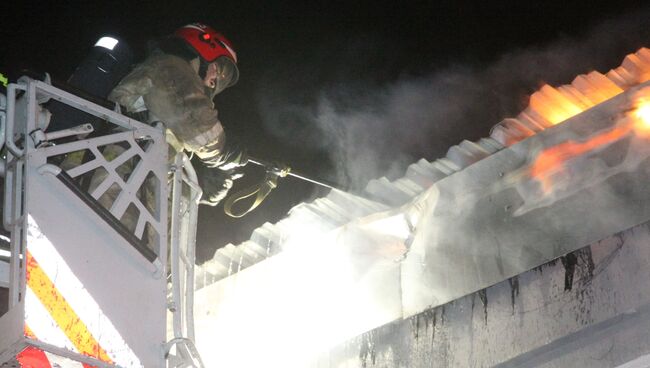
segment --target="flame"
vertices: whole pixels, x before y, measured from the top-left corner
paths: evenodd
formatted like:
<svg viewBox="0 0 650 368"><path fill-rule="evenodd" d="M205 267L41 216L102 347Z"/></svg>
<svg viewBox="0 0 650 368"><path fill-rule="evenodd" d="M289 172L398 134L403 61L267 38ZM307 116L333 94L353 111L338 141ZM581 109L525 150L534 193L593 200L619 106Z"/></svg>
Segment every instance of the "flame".
<svg viewBox="0 0 650 368"><path fill-rule="evenodd" d="M594 71L577 77L569 84L555 88L547 84L531 95L529 106L514 119L507 119L502 122L503 129L493 129L492 137L506 146L513 144L539 131L567 120L590 108L618 95L631 87L650 80L650 49L642 48L633 54L627 55L620 66L604 74ZM552 176L565 170L568 161L578 156L603 148L632 134L641 138L650 139L650 93L646 90L635 96L632 109L612 128L597 133L583 140L571 140L547 148L538 154L535 160L528 168L529 175L540 182L544 195L552 190Z"/></svg>
<svg viewBox="0 0 650 368"><path fill-rule="evenodd" d="M523 113L541 118L551 125L556 125L588 109L621 93L631 86L645 82L650 79L650 50L646 48L641 48L636 53L627 55L620 67L611 70L605 75L595 71L576 77L571 84L555 88L546 84L531 96L529 106Z"/></svg>
<svg viewBox="0 0 650 368"><path fill-rule="evenodd" d="M552 188L552 175L565 169L566 162L580 155L609 145L619 140L627 135L631 130L631 124L625 124L595 135L584 141L568 141L548 148L542 151L530 168L530 176L538 180L542 185L542 189L545 193L549 193Z"/></svg>
<svg viewBox="0 0 650 368"><path fill-rule="evenodd" d="M553 175L566 169L567 162L579 156L608 146L632 134L642 138L650 139L650 98L642 97L635 100L634 107L620 122L610 129L595 134L582 141L570 140L547 148L541 151L533 163L529 168L529 175L540 182L542 186L542 191L546 194L551 192L553 183L552 179Z"/></svg>
<svg viewBox="0 0 650 368"><path fill-rule="evenodd" d="M636 107L632 114L634 117L636 122L635 127L635 131L639 136L650 137L650 99L642 98L637 101Z"/></svg>
<svg viewBox="0 0 650 368"><path fill-rule="evenodd" d="M533 112L544 119L552 125L558 124L590 108L623 92L623 89L605 76L597 72L592 72L587 75L577 77L571 85L562 86L557 89L548 85L545 85L531 96L528 111Z"/></svg>
<svg viewBox="0 0 650 368"><path fill-rule="evenodd" d="M515 118L505 119L492 129L491 137L505 146L510 146L540 131L569 119L584 111L621 93L632 87L650 80L650 48L641 48L637 52L627 55L620 66L604 74L594 71L577 77L569 84L556 87L544 85L536 92L530 96L529 106Z"/></svg>

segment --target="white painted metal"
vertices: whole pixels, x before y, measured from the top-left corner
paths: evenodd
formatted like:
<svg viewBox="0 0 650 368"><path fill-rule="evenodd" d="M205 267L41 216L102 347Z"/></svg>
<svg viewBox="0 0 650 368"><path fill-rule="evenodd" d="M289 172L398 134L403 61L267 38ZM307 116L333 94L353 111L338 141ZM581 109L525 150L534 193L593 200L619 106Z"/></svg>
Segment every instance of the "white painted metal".
<svg viewBox="0 0 650 368"><path fill-rule="evenodd" d="M65 261L66 265L100 307L125 342L135 352L143 367L161 367L165 365L166 315L166 282L164 268L167 263L167 203L168 148L162 129L148 126L39 81L21 77L19 83L8 85L6 109L0 116L0 126L7 150L3 225L12 232L9 278L10 294L10 310L0 320L0 362L4 362L28 343L23 336L25 284L24 262L27 214L37 223L40 229ZM36 145L27 133L43 129L39 105L51 97L104 120L115 127L115 133L99 137L55 145ZM117 229L120 225L109 225L88 198L99 199L110 187L117 188L119 193L107 212L119 221L130 206L137 208L133 237L139 238L148 233L156 233L148 242L156 259L149 260L139 251ZM74 179L84 175L93 175L95 169L105 170L106 174L91 194L77 194L59 178L61 170L50 162L50 158L81 150L91 151L93 158L75 167L66 167L68 175ZM48 352L101 366L98 362L60 347L43 345ZM113 160L104 158L101 146L123 144L129 146ZM140 159L126 181L115 171L119 166L136 156ZM145 186L153 195L153 210L138 194ZM60 135L39 134L40 140L59 139ZM24 91L20 103L16 103L17 90Z"/></svg>
<svg viewBox="0 0 650 368"><path fill-rule="evenodd" d="M47 353L54 354L57 356L69 359L68 363L75 364L71 361L84 363L94 367L101 368L116 368L116 365L106 363L96 359L73 353L66 349L63 349L57 346L51 345L41 342L37 340L29 340L28 345L42 350Z"/></svg>
<svg viewBox="0 0 650 368"><path fill-rule="evenodd" d="M4 147L5 141L6 123L7 113L6 115L7 105L7 97L3 94L0 93L0 150Z"/></svg>
<svg viewBox="0 0 650 368"><path fill-rule="evenodd" d="M9 263L2 260L0 260L0 288L9 288L10 284L9 279L10 281L10 268Z"/></svg>
<svg viewBox="0 0 650 368"><path fill-rule="evenodd" d="M21 301L19 304L9 309L0 319L0 341L0 365L5 362L12 360L12 358L26 346L23 336L24 326L24 309Z"/></svg>
<svg viewBox="0 0 650 368"><path fill-rule="evenodd" d="M12 231L12 234L18 234L22 233L23 227L22 217L21 213L22 209L22 192L16 188L22 188L24 163L18 159L7 164L7 169L5 181L5 205L3 215L3 220L6 230ZM12 236L10 244L10 277L9 300L9 307L11 308L19 303L21 294L24 290L24 272L20 273L24 269L24 247L23 240L18 236ZM7 153L7 160L11 159L11 154Z"/></svg>
<svg viewBox="0 0 650 368"><path fill-rule="evenodd" d="M14 136L15 117L16 101L16 90L25 90L25 86L21 85L14 84L10 84L7 88L6 130L6 140L5 142L8 149L13 155L18 156L22 156L23 150L15 145Z"/></svg>
<svg viewBox="0 0 650 368"><path fill-rule="evenodd" d="M195 367L199 368L204 366L194 342L194 275L196 232L198 217L198 206L202 193L197 183L197 177L189 159L184 153L179 153L175 158L173 169L172 185L171 248L170 260L171 266L171 280L172 298L170 302L170 309L172 317L172 335L166 346L166 352L171 355L169 362L171 367ZM183 196L184 183L187 189L189 196ZM175 346L175 354L169 353Z"/></svg>
<svg viewBox="0 0 650 368"><path fill-rule="evenodd" d="M95 130L91 124L83 124L78 126L49 133L46 133L39 129L34 131L29 134L37 147L44 143L49 142L63 138L74 136L86 135L91 133Z"/></svg>
<svg viewBox="0 0 650 368"><path fill-rule="evenodd" d="M195 336L194 323L194 299L195 283L196 245L196 234L198 223L198 208L203 193L198 183L197 175L187 155L181 152L183 159L183 182L187 184L190 191L187 213L184 217L183 225L184 241L180 244L183 246L184 254L181 258L183 261L185 269L185 287L184 292L185 296L184 315L186 322L187 337L194 343Z"/></svg>
<svg viewBox="0 0 650 368"><path fill-rule="evenodd" d="M645 355L638 357L638 358L618 366L615 368L646 368L650 367L650 354L646 355Z"/></svg>

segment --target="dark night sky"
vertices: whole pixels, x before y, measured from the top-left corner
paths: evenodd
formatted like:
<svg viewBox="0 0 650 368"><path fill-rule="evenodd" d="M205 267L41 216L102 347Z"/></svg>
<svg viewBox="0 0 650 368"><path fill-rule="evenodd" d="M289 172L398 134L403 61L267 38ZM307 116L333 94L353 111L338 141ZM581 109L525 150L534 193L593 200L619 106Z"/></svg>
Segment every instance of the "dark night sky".
<svg viewBox="0 0 650 368"><path fill-rule="evenodd" d="M582 39L593 28L605 21L634 13L637 3L621 1L602 2L570 1L555 3L544 1L514 1L510 4L496 1L350 1L346 2L252 1L148 1L58 2L15 1L13 5L2 4L0 71L14 77L24 68L50 72L54 79L65 80L96 39L104 33L114 33L128 40L141 59L147 39L162 36L189 22L202 21L222 31L234 42L240 58L240 83L217 97L216 102L226 131L244 142L254 156L287 162L306 174L341 181L335 174L331 143L319 140L319 131L302 115L288 112L281 106L315 106L324 91L348 91L350 96L338 108L349 113L376 91L386 91L403 80L425 79L433 73L460 65L478 75L480 70L503 61L503 55L529 49L540 50L559 40ZM285 178L280 186L259 209L242 220L225 219L220 213L223 209L202 207L199 231L199 259L208 258L217 246L246 239L252 230L265 222L277 222L293 206L306 199L326 193L313 186ZM449 146L463 139L474 139L487 135L490 126L525 106L525 99L542 81L566 83L569 76L559 73L557 78L540 73L539 80L528 80L507 90L517 92L505 94L511 101L490 111L480 122L437 130L435 124L427 129L427 134L432 134L431 145L424 134L419 134L417 144L398 145L399 153L415 160L420 157L431 159L441 156ZM650 45L645 31L634 28L636 33L626 42L608 44L609 55L599 55L597 65L581 64L581 68L614 67L624 54L643 44ZM264 173L248 167L244 182L259 179ZM270 119L268 109L281 111ZM407 128L392 124L391 128L401 130ZM377 139L378 145L387 143Z"/></svg>

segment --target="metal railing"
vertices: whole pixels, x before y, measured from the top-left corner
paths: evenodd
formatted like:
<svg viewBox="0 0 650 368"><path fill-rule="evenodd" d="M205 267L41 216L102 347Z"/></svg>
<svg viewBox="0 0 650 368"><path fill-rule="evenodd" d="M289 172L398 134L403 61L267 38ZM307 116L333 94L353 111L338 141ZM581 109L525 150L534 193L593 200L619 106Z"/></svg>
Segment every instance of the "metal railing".
<svg viewBox="0 0 650 368"><path fill-rule="evenodd" d="M198 214L198 205L202 192L197 183L196 174L186 154L180 152L170 166L166 155L168 148L162 127L150 126L111 110L40 81L25 77L7 86L7 96L0 94L0 148L6 148L0 172L4 176L5 188L3 208L3 226L11 232L10 285L10 308L16 306L24 296L25 285L24 212L25 194L24 169L26 157L35 151L48 159L38 171L43 175L53 175L57 178L142 255L141 264L158 277L162 277L169 266L171 292L167 307L172 313L173 337L163 348L170 360L169 367L203 367L194 343L193 300L196 229ZM94 130L88 125L51 133L40 120L47 111L43 104L51 99L64 103L99 119L109 126L108 135L88 136ZM175 345L175 354L169 353ZM169 249L169 265L166 260Z"/></svg>
<svg viewBox="0 0 650 368"><path fill-rule="evenodd" d="M172 322L173 338L167 343L165 351L169 358L172 347L176 345L176 355L169 359L171 367L195 367L200 368L204 366L194 343L194 283L195 247L198 216L198 206L202 195L202 191L198 184L196 173L187 155L181 152L176 155L172 169L172 185L170 261L171 273L171 299L169 303L169 308L172 314ZM185 190L189 195L184 195Z"/></svg>

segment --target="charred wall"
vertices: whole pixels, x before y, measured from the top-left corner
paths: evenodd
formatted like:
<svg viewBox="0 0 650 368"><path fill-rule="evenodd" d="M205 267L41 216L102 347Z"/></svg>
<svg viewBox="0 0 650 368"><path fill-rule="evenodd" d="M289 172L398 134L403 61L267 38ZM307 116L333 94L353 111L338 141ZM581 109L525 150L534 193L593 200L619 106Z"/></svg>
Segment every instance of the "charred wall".
<svg viewBox="0 0 650 368"><path fill-rule="evenodd" d="M576 251L503 282L438 307L427 310L410 318L393 322L359 336L324 354L314 366L347 368L358 367L410 367L567 367L571 366L610 367L617 366L650 352L650 277L650 223L645 223Z"/></svg>

